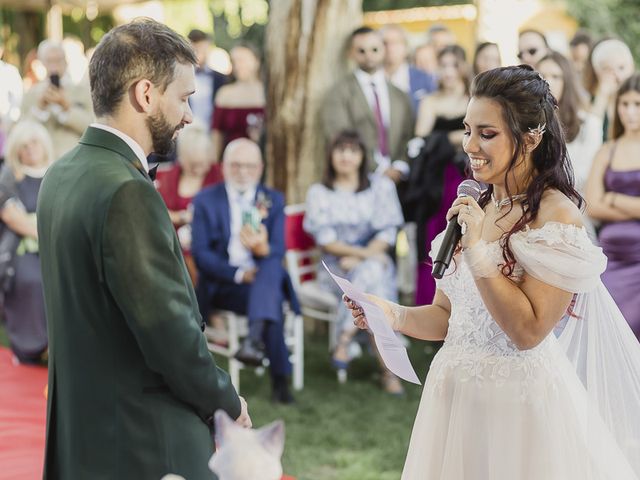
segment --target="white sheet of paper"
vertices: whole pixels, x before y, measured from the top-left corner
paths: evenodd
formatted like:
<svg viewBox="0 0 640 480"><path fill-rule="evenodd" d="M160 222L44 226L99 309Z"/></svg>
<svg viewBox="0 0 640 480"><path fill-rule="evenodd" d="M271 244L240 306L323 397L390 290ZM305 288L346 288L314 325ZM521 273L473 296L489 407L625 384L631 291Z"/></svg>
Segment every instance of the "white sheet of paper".
<svg viewBox="0 0 640 480"><path fill-rule="evenodd" d="M416 373L411 364L406 349L386 320L383 311L376 305L368 300L364 292L355 287L349 280L336 275L330 271L326 264L323 262L324 267L345 294L363 308L369 327L374 336L375 342L381 357L384 363L389 370L399 377L409 382L417 384L421 384Z"/></svg>

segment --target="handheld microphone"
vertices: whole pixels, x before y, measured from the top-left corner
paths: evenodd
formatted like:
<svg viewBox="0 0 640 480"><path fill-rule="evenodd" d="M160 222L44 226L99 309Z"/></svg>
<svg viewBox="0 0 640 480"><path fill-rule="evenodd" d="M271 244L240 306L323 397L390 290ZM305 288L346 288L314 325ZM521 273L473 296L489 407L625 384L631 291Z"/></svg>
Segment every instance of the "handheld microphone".
<svg viewBox="0 0 640 480"><path fill-rule="evenodd" d="M457 222L458 215L456 215L449 220L441 245L437 254L433 261L432 272L432 276L437 279L441 279L449 266L451 260L455 249L462 236L461 226ZM472 198L477 201L480 198L481 190L479 183L474 180L469 179L461 182L457 188L457 197L467 196Z"/></svg>

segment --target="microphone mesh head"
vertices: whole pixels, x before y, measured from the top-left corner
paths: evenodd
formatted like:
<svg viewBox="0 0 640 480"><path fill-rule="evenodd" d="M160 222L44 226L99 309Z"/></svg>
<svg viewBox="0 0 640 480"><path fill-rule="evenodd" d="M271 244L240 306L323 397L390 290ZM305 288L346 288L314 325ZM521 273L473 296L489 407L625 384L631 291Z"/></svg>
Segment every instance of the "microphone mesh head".
<svg viewBox="0 0 640 480"><path fill-rule="evenodd" d="M457 190L457 196L468 196L472 198L476 201L478 200L480 196L482 191L479 183L472 179L468 179L463 181L458 185Z"/></svg>

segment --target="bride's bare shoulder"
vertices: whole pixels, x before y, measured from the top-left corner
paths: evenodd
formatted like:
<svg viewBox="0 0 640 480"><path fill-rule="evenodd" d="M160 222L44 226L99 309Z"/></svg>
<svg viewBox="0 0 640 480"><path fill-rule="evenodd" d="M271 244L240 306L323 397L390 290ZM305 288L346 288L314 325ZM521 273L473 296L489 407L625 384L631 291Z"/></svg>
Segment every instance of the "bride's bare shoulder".
<svg viewBox="0 0 640 480"><path fill-rule="evenodd" d="M557 222L565 224L571 224L579 227L583 226L583 217L581 211L572 200L562 193L556 190L548 190L543 195L537 217L530 227L538 228L549 222Z"/></svg>

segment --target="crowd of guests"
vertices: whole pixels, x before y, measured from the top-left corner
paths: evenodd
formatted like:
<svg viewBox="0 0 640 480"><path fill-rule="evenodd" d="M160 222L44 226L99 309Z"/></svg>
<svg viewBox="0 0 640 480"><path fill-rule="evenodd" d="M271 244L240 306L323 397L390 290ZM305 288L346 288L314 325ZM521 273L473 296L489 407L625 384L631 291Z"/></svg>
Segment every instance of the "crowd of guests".
<svg viewBox="0 0 640 480"><path fill-rule="evenodd" d="M352 70L328 89L318 118L327 147L323 178L308 189L304 227L321 250L325 262L334 272L351 280L357 287L392 301L398 300L398 270L404 270L413 298L402 301L418 304L430 303L436 290L427 257L432 239L445 228L445 213L456 196L456 186L469 175L467 159L461 148L470 83L474 75L503 65L498 44L479 42L470 60L449 29L438 24L429 30L425 43L411 50L405 30L391 24L379 30L361 26L348 39ZM231 75L219 73L208 66L211 36L197 29L187 35L197 55L196 93L189 98L194 120L179 136L176 153L160 166L155 183L166 204L180 242L191 279L196 286L203 318L216 324L215 309L229 309L249 318L249 333L236 356L248 365L260 365L268 358L275 402L292 403L287 381L291 370L283 333L283 301L296 305L296 296L284 266L284 195L263 185L264 162L262 154L266 124L266 101L259 50L243 42L230 50ZM549 84L561 119L578 190L586 199L585 223L593 240L602 246L610 261L603 278L639 339L640 331L640 252L636 246L640 233L640 82L629 47L617 38L594 39L582 30L569 42L566 56L552 48L542 32L528 29L519 33L517 58L534 67ZM0 151L5 159L0 175L0 259L0 286L3 292L4 319L15 358L20 362L39 362L46 358L47 339L39 270L35 207L40 182L48 165L76 144L93 119L87 76L75 82L69 74L64 44L44 40L36 52L46 75L24 93L17 69L0 61ZM356 332L347 309L340 303L336 312L337 334L331 360L343 381L352 358L353 342L366 343L369 339ZM402 383L380 363L383 389L393 395L402 395ZM318 286L338 296L339 291L324 269L318 270ZM406 257L395 253L399 233L409 239L411 254Z"/></svg>

